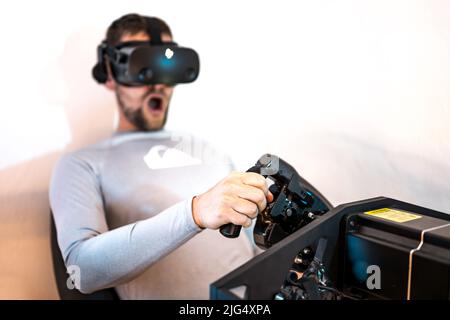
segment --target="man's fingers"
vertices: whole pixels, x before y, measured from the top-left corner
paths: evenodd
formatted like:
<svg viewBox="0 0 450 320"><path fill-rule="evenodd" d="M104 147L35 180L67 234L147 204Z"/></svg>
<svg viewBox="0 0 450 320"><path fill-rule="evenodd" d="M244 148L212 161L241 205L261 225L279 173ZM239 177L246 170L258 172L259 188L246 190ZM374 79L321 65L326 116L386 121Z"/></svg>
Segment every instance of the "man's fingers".
<svg viewBox="0 0 450 320"><path fill-rule="evenodd" d="M273 201L274 199L274 198L273 194L269 191L267 195L267 202L269 203Z"/></svg>
<svg viewBox="0 0 450 320"><path fill-rule="evenodd" d="M259 212L258 206L254 202L244 199L236 197L231 204L231 207L237 212L243 214L252 219L256 217Z"/></svg>
<svg viewBox="0 0 450 320"><path fill-rule="evenodd" d="M230 210L228 213L228 217L231 223L236 224L234 225L239 225L243 226L247 228L251 226L251 219L245 215L237 212L233 210Z"/></svg>
<svg viewBox="0 0 450 320"><path fill-rule="evenodd" d="M266 196L269 192L266 179L261 175L256 173L250 172L246 172L241 175L241 180L244 184L252 186L261 189L264 193Z"/></svg>
<svg viewBox="0 0 450 320"><path fill-rule="evenodd" d="M262 190L256 187L248 185L242 185L238 188L237 193L237 195L241 198L250 201L256 205L257 205L260 212L262 212L265 208L267 204L267 197ZM240 213L240 210L236 210L239 211Z"/></svg>

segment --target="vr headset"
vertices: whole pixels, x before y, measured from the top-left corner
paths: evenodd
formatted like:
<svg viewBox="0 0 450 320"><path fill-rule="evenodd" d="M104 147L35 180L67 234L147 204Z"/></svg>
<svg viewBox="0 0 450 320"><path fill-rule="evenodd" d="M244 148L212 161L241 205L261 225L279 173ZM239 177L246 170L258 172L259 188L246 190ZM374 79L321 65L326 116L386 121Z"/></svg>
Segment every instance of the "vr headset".
<svg viewBox="0 0 450 320"><path fill-rule="evenodd" d="M196 80L200 70L199 55L192 49L178 46L176 42L162 42L161 37L160 20L156 18L147 17L147 33L150 35L151 41L140 41L124 42L114 46L109 46L105 40L97 47L98 62L94 67L92 73L95 80L99 83L105 83L108 76L106 62L110 65L112 74L116 82L124 86L138 86L158 84L174 85L184 83L190 83Z"/></svg>

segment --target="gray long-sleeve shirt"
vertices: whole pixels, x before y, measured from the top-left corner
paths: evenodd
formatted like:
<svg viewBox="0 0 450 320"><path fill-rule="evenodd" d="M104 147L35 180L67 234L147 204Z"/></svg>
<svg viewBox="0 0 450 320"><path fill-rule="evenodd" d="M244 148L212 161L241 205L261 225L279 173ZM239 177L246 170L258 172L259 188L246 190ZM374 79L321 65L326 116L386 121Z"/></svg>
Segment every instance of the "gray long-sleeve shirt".
<svg viewBox="0 0 450 320"><path fill-rule="evenodd" d="M253 257L252 246L243 232L237 239L227 239L214 230L201 230L193 221L191 207L192 197L207 190L228 174L232 167L229 159L217 152L206 143L192 136L176 134L166 131L154 132L132 132L116 134L101 143L66 155L60 159L53 172L50 189L50 201L58 233L58 242L67 266L79 266L81 291L87 293L108 287L115 287L121 299L208 299L209 284Z"/></svg>

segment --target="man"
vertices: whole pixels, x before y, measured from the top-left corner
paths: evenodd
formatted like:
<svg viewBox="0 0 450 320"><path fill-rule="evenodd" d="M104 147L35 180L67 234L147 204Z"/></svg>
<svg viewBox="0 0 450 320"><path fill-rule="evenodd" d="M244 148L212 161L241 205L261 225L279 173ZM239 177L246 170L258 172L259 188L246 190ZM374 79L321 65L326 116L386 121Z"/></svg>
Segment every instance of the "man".
<svg viewBox="0 0 450 320"><path fill-rule="evenodd" d="M180 148L175 134L164 130L173 87L162 84L128 87L118 84L111 71L111 65L107 62L105 86L116 94L119 110L118 130L107 140L64 156L54 169L50 190L50 202L58 232L58 242L67 266L77 266L80 271L80 292L89 293L105 288L114 287L122 299L208 299L209 284L253 257L252 245L243 232L237 239L226 239L216 230L222 225L232 223L248 227L256 216L273 198L263 177L257 174L231 172L231 161L203 161L194 150L202 150L201 154L215 155L215 160L225 158L203 141L190 136L182 136L182 141L196 148ZM111 23L105 41L112 46L125 42L151 40L147 18L131 13ZM165 43L172 40L170 29L162 20L153 19L161 32L160 37Z"/></svg>

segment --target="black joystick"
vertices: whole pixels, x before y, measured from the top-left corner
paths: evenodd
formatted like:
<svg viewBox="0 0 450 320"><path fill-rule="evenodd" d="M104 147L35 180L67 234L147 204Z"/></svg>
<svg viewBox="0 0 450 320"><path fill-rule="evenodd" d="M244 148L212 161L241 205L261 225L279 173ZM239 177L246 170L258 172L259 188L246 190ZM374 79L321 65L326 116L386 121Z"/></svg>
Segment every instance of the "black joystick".
<svg viewBox="0 0 450 320"><path fill-rule="evenodd" d="M283 160L273 155L264 154L253 167L246 172L254 172L270 178L273 182L269 189L274 198L272 202L267 204L266 208L257 215L255 226L253 233L255 243L262 249L266 249L327 212L332 208L332 205L313 187L304 179L300 176L292 166ZM235 238L239 236L242 227L230 223L220 227L221 234L229 238Z"/></svg>
<svg viewBox="0 0 450 320"><path fill-rule="evenodd" d="M262 175L266 177L270 170L269 168L273 165L272 159L278 159L277 157L269 154L265 154L267 155L263 155L253 167L247 170L247 172L254 172ZM220 233L224 236L230 238L234 238L239 237L242 226L229 223L220 227ZM263 170L266 168L267 172ZM277 169L275 167L275 172Z"/></svg>

